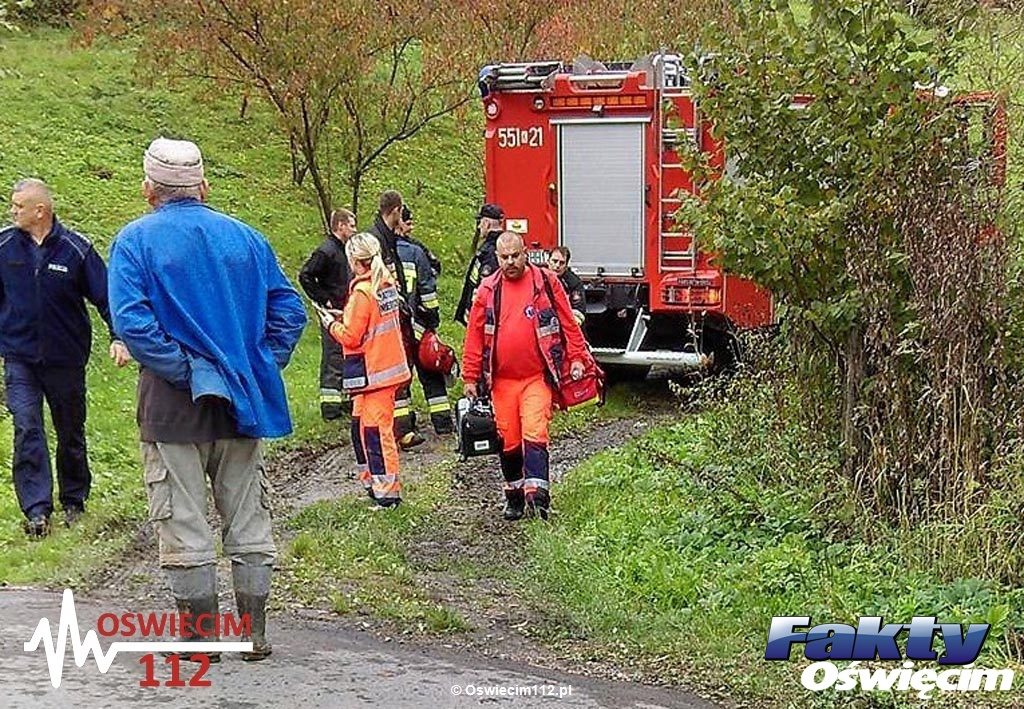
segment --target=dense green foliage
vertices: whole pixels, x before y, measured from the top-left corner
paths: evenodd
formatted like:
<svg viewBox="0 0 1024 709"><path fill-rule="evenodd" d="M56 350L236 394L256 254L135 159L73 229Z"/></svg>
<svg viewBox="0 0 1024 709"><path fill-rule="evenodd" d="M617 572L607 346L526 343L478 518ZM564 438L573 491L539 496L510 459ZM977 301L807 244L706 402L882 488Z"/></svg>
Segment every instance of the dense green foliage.
<svg viewBox="0 0 1024 709"><path fill-rule="evenodd" d="M1016 414L1024 404L1014 365L1022 346L1007 323L1017 319L1007 297L1019 210L1005 196L1006 127L1004 95L962 100L973 91L1010 91L1020 83L1013 73L985 77L987 84L968 84L962 77L995 47L1020 56L1019 36L999 37L1011 20L967 2L950 2L947 10L910 18L905 4L882 0L839 0L796 7L783 0L743 0L734 30L708 38L711 58L694 68L701 111L716 124L733 164L723 180L705 182L702 196L691 198L680 215L729 268L765 284L780 302L792 351L816 375L804 379L803 393L815 415L823 403L843 450L845 475L854 483L862 504L889 518L906 522L952 513L967 514L984 504L994 474L1022 440ZM692 158L698 171L711 169L698 154Z"/></svg>
<svg viewBox="0 0 1024 709"><path fill-rule="evenodd" d="M696 415L654 431L620 449L599 454L574 471L559 491L560 522L554 530L536 529L531 532L531 575L538 597L556 598L568 622L561 632L645 663L658 673L742 700L758 701L773 706L832 706L854 698L827 693L814 698L800 686L799 673L808 662L764 663L764 643L772 615L809 615L817 622L852 622L867 614L895 620L923 614L994 625L978 666L999 667L1018 662L1024 621L1024 589L979 576L983 552L969 538L953 543L941 524L923 527L904 538L880 518L863 519L844 487L836 484L838 462L821 433L805 423L793 385L765 372L733 380ZM952 545L945 552L954 565L940 569L918 551L937 535ZM894 698L882 696L864 706L885 706ZM1006 519L1004 529L1017 528L1019 519ZM975 701L996 703L991 694Z"/></svg>

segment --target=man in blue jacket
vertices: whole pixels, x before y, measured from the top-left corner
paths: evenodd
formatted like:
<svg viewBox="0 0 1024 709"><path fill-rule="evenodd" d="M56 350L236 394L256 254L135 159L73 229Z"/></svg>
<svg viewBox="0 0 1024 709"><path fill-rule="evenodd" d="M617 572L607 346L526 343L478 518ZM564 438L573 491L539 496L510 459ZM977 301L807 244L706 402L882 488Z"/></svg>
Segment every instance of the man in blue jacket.
<svg viewBox="0 0 1024 709"><path fill-rule="evenodd" d="M185 638L202 639L216 635L214 620L218 612L215 545L206 519L207 479L221 520L223 551L230 558L238 614L250 616L253 651L241 654L244 660L262 660L272 653L266 638L266 606L275 552L261 438L287 436L292 428L281 371L288 363L307 319L300 297L283 272L267 239L254 229L205 205L208 190L201 152L192 142L159 138L145 151L143 192L153 211L123 227L111 250L109 283L113 327L141 366L138 388L138 418L150 516L159 540L160 556L181 616L186 619Z"/></svg>
<svg viewBox="0 0 1024 709"><path fill-rule="evenodd" d="M62 225L54 216L52 195L45 182L27 178L14 184L11 200L12 227L0 231L0 353L3 357L7 402L14 426L13 480L20 506L27 519L25 531L32 538L49 534L53 484L42 409L44 397L50 408L57 439L56 463L60 502L69 527L84 511L91 484L85 437L86 404L85 368L91 349L91 325L84 301L89 299L109 326L106 265L88 240ZM113 341L109 352L120 367L129 360L124 344Z"/></svg>

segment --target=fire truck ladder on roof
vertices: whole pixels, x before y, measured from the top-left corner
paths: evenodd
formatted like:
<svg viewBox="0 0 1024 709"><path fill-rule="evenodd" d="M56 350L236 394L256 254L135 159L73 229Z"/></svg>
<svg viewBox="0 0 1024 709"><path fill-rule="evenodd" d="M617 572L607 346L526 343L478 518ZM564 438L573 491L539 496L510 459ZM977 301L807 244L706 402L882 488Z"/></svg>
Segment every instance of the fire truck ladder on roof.
<svg viewBox="0 0 1024 709"><path fill-rule="evenodd" d="M544 80L552 74L563 70L563 65L558 61L535 61L531 62L497 64L486 67L481 73L480 81L489 84L494 90L509 91L535 91L542 88Z"/></svg>
<svg viewBox="0 0 1024 709"><path fill-rule="evenodd" d="M665 127L664 110L666 100L674 103L675 98L690 95L689 81L678 55L659 53L655 58L656 75L658 79L659 104L659 120L661 139L659 152L660 186L659 218L660 268L665 271L685 271L694 269L696 262L695 240L692 236L664 230L666 218L676 211L683 201L679 198L664 193L668 175L677 175L682 166L677 157L669 157L668 153L685 142L695 145L699 142L698 118L694 110L694 126L675 129Z"/></svg>

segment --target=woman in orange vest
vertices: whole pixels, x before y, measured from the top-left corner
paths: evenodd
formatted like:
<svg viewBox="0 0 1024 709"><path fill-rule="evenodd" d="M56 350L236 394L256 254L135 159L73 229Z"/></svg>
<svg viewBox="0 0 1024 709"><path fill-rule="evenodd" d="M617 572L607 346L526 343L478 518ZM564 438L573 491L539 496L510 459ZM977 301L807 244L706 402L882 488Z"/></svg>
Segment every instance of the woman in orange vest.
<svg viewBox="0 0 1024 709"><path fill-rule="evenodd" d="M350 285L350 293L340 321L336 319L336 312L324 311L322 318L326 329L343 347L343 388L353 396L353 417L358 421L359 441L352 441L358 456L360 443L369 469L360 473L361 480L378 508L394 507L400 503L399 459L393 424L395 392L411 378L401 333L399 315L401 297L381 256L380 242L373 235L361 233L350 237L345 248L354 277Z"/></svg>

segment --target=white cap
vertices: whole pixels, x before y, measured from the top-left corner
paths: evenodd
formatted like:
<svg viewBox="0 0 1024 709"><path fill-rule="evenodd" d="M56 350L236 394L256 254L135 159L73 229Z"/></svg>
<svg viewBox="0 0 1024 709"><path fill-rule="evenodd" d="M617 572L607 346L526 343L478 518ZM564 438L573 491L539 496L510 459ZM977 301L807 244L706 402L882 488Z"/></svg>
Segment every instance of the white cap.
<svg viewBox="0 0 1024 709"><path fill-rule="evenodd" d="M144 173L150 181L171 187L192 187L200 185L204 179L204 169L202 155L198 147L190 141L168 139L160 137L152 142L145 152L143 162Z"/></svg>

